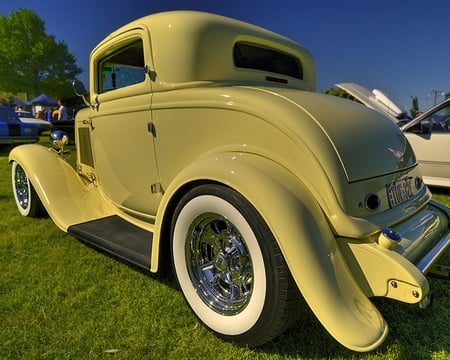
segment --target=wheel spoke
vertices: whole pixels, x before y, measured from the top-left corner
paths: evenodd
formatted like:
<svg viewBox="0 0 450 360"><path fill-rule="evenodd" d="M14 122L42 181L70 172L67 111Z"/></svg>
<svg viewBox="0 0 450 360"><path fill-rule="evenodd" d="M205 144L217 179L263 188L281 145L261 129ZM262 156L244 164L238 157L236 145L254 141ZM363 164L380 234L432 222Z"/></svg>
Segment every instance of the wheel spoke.
<svg viewBox="0 0 450 360"><path fill-rule="evenodd" d="M15 169L14 180L14 185L17 201L19 205L22 209L26 209L28 207L29 197L28 184L28 180L26 175L22 167L17 164Z"/></svg>
<svg viewBox="0 0 450 360"><path fill-rule="evenodd" d="M191 279L203 301L216 311L221 313L236 314L243 310L250 299L252 287L252 267L249 253L241 236L232 223L217 214L202 214L191 225L190 237L186 244L186 258Z"/></svg>

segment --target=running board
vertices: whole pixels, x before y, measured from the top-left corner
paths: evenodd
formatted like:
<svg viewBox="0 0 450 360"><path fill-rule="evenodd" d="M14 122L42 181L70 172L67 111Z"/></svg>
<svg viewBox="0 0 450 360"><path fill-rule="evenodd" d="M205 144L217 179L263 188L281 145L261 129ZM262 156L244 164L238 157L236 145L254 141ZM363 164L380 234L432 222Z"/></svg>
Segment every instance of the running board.
<svg viewBox="0 0 450 360"><path fill-rule="evenodd" d="M142 229L114 215L112 216L70 226L66 232L74 236L79 240L139 267L148 270L150 267L150 260L152 245L153 233Z"/></svg>

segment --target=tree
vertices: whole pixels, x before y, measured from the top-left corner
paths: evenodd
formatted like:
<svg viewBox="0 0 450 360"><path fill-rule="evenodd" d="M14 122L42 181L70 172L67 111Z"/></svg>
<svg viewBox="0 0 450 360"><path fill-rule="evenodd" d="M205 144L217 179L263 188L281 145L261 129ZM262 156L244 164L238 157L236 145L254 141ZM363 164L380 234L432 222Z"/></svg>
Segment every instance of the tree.
<svg viewBox="0 0 450 360"><path fill-rule="evenodd" d="M66 43L62 41L57 41L53 35L47 35L44 20L31 10L21 8L10 12L9 16L0 15L0 42L1 46L0 57L0 90L14 92L26 92L32 95L36 96L43 92L55 97L61 97L71 94L70 80L75 79L83 70L76 65L76 60L74 54L68 50Z"/></svg>
<svg viewBox="0 0 450 360"><path fill-rule="evenodd" d="M340 88L331 87L323 91L323 93L335 96L340 97L354 101L359 102L356 98L351 95L346 91Z"/></svg>
<svg viewBox="0 0 450 360"><path fill-rule="evenodd" d="M412 96L412 103L410 111L410 115L412 118L416 117L419 112L419 104L418 97L416 96Z"/></svg>

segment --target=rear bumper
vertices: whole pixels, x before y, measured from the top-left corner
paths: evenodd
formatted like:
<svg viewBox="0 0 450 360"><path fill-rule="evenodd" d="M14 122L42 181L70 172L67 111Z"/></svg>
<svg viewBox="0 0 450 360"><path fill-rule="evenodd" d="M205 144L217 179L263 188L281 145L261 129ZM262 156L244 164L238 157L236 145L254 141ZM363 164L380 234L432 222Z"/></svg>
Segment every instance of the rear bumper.
<svg viewBox="0 0 450 360"><path fill-rule="evenodd" d="M423 273L426 273L436 261L444 252L450 244L450 234L447 234L442 238L430 252L426 254L422 260L417 264L417 268Z"/></svg>
<svg viewBox="0 0 450 360"><path fill-rule="evenodd" d="M450 246L449 216L449 209L443 205L434 202L430 202L427 207L407 220L392 227L392 230L402 237L390 243L386 242L382 234L372 236L367 242L363 243L355 239L341 238L337 240L345 257L350 270L363 291L369 297L377 296L391 298L408 303L423 303L427 298L429 291L429 285L425 275L433 266L436 261Z"/></svg>
<svg viewBox="0 0 450 360"><path fill-rule="evenodd" d="M425 274L440 256L443 254L450 244L449 217L449 213L450 209L439 203L432 201L425 209L406 221L393 228L403 237L394 250L412 262L421 272Z"/></svg>

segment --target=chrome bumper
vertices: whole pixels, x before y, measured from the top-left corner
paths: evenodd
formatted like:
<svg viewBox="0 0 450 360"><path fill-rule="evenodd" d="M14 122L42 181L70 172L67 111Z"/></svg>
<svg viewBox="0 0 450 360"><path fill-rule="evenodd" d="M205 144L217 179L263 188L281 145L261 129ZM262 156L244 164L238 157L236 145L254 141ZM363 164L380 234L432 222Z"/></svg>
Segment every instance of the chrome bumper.
<svg viewBox="0 0 450 360"><path fill-rule="evenodd" d="M410 218L389 228L385 228L380 234L377 241L368 243L359 243L352 239L340 238L339 243L341 250L354 277L367 297L387 297L411 304L416 303L423 307L430 305L432 298L428 282L425 276L427 272L434 275L439 267L434 263L450 245L450 231L449 227L450 209L440 204L432 202ZM445 270L443 276L446 277Z"/></svg>
<svg viewBox="0 0 450 360"><path fill-rule="evenodd" d="M449 225L450 209L443 205L432 201L426 208L405 222L393 227L401 236L402 238L394 250L413 263L423 274L427 273L436 261L445 251L450 245L450 230Z"/></svg>
<svg viewBox="0 0 450 360"><path fill-rule="evenodd" d="M424 257L420 260L416 266L423 274L427 273L435 262L444 252L450 244L450 233L442 238Z"/></svg>

